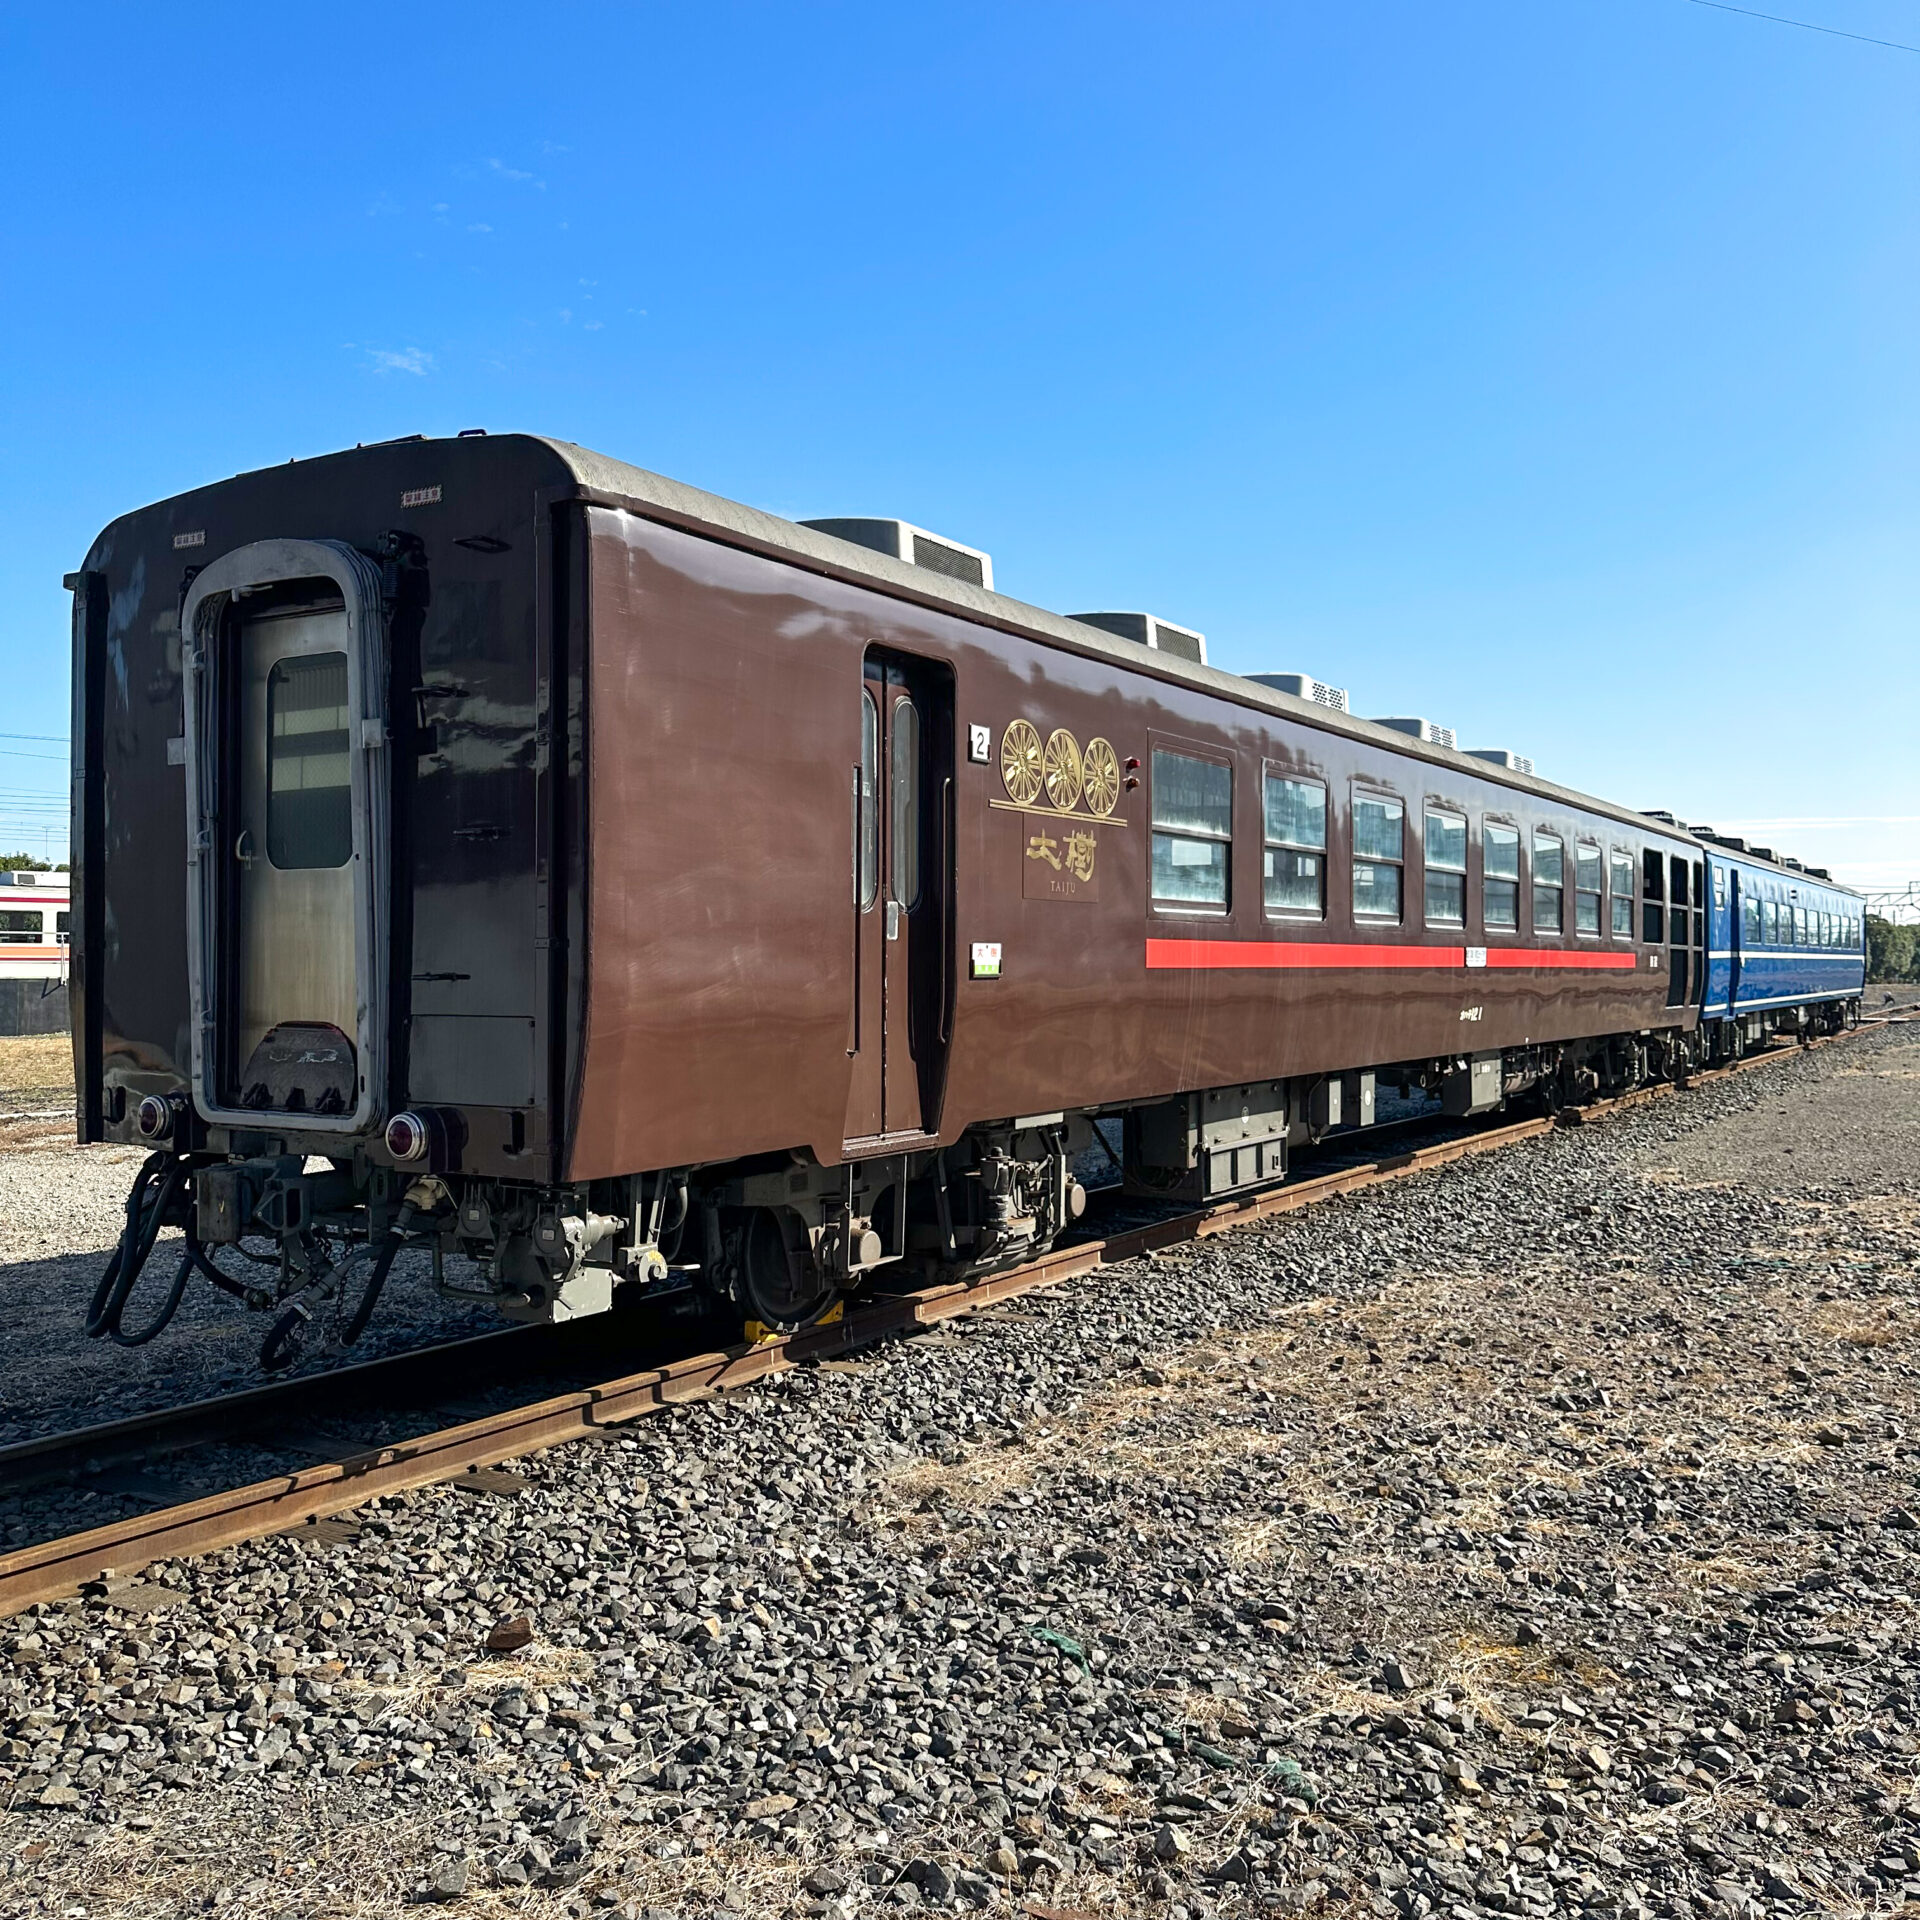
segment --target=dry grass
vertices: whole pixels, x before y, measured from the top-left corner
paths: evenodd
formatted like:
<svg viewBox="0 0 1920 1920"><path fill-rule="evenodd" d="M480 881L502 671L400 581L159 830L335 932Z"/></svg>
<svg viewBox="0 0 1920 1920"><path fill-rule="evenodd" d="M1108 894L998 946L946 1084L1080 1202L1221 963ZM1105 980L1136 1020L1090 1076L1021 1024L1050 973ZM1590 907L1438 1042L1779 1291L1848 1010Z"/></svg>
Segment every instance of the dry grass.
<svg viewBox="0 0 1920 1920"><path fill-rule="evenodd" d="M66 1033L42 1035L0 1036L0 1093L59 1092L70 1098L74 1087L71 1037Z"/></svg>

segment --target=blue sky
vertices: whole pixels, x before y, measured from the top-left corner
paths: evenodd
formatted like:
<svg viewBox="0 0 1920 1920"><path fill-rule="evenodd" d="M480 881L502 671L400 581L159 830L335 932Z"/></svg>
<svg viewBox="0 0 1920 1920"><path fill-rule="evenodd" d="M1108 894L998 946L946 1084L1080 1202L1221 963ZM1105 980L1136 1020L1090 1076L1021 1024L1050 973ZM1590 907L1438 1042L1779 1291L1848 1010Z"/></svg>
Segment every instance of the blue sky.
<svg viewBox="0 0 1920 1920"><path fill-rule="evenodd" d="M9 9L0 14L0 261L0 664L13 697L0 767L0 841L58 832L67 693L67 571L114 513L220 475L373 438L474 426L554 433L783 514L895 513L991 550L1003 589L1051 608L1143 607L1205 630L1218 665L1308 671L1351 688L1357 712L1425 714L1587 790L1758 835L1859 881L1920 879L1920 356L1920 58L1676 0L1020 7L474 5ZM1801 20L1920 45L1915 0L1778 0Z"/></svg>

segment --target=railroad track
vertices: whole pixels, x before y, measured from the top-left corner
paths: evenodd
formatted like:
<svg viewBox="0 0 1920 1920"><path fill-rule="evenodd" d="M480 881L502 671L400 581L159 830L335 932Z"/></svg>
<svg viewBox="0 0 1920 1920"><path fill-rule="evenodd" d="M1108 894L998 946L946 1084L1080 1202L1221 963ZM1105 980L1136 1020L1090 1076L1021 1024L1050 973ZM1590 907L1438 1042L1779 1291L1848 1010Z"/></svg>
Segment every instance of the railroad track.
<svg viewBox="0 0 1920 1920"><path fill-rule="evenodd" d="M403 1439L350 1449L251 1482L17 1548L0 1556L0 1619L32 1605L92 1589L110 1599L151 1563L320 1524L386 1493L451 1480L568 1441L607 1436L652 1413L744 1388L799 1366L826 1360L1171 1246L1191 1242L1548 1133L1560 1122L1542 1117L1478 1128L1435 1143L1380 1153L1376 1136L1366 1157L1258 1195L1161 1218L1064 1247L1003 1274L871 1300L836 1323L755 1343L702 1351L557 1391ZM156 1461L197 1447L245 1444L250 1434L267 1433L262 1450L326 1455L328 1448L286 1442L303 1422L377 1408L456 1408L490 1386L605 1364L608 1346L634 1343L599 1320L559 1328L506 1331L0 1449L0 1498L61 1484L165 1493L166 1477L149 1471ZM1636 1108L1679 1091L1661 1084L1579 1109L1583 1122ZM1799 1055L1791 1044L1694 1077L1698 1085ZM1377 1131L1403 1135L1434 1123L1423 1115Z"/></svg>

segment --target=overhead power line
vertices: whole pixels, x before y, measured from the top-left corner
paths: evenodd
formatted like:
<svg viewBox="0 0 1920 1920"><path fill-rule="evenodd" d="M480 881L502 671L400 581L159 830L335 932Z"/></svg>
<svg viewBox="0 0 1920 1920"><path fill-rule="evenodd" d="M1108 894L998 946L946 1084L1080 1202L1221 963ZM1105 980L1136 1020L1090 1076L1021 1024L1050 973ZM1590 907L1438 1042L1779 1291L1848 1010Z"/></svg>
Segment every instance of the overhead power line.
<svg viewBox="0 0 1920 1920"><path fill-rule="evenodd" d="M1880 39L1832 27L1757 11L1729 4L1727 0L1689 0L1690 3L1751 18L1894 50L1920 54L1920 46Z"/></svg>

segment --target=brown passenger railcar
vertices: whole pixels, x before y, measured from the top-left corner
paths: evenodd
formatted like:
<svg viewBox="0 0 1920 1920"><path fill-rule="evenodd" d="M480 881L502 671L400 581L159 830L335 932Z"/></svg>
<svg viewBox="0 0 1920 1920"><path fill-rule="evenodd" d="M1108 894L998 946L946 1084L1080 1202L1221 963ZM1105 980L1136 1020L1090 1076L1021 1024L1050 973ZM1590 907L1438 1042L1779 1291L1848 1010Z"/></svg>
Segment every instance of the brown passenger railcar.
<svg viewBox="0 0 1920 1920"><path fill-rule="evenodd" d="M1705 943L1700 843L1645 817L998 596L975 555L922 538L918 565L553 442L515 436L392 443L234 478L115 521L72 579L76 598L75 1039L82 1136L154 1145L139 1206L188 1225L195 1257L259 1234L277 1242L282 1333L330 1305L357 1331L395 1248L411 1235L475 1259L506 1312L558 1318L606 1307L615 1285L689 1271L763 1321L792 1323L888 1269L990 1267L1045 1245L1079 1209L1072 1167L1099 1116L1123 1116L1127 1176L1140 1191L1213 1195L1281 1178L1290 1142L1368 1120L1377 1078L1430 1088L1463 1113L1534 1091L1561 1100L1684 1065L1695 1047Z"/></svg>

